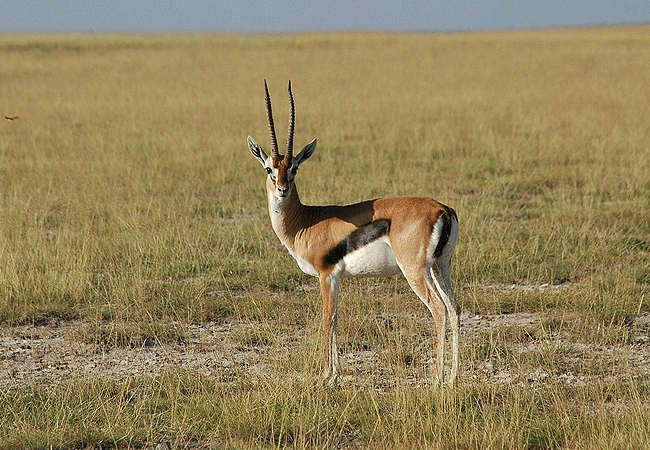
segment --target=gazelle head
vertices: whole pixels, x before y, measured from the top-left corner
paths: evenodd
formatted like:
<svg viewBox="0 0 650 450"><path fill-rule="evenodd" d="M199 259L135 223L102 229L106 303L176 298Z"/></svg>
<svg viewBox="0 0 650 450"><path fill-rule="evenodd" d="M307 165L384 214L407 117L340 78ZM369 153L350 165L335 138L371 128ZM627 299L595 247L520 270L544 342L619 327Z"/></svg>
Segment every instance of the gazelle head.
<svg viewBox="0 0 650 450"><path fill-rule="evenodd" d="M267 84L264 80L268 124L271 144L271 155L267 156L261 147L252 137L248 136L248 146L253 156L262 164L268 174L267 189L272 190L273 195L279 200L289 197L291 192L298 167L312 155L317 145L315 138L300 151L297 156L293 156L293 143L295 119L295 107L290 80L288 88L290 111L285 155L280 155L273 121L271 101Z"/></svg>

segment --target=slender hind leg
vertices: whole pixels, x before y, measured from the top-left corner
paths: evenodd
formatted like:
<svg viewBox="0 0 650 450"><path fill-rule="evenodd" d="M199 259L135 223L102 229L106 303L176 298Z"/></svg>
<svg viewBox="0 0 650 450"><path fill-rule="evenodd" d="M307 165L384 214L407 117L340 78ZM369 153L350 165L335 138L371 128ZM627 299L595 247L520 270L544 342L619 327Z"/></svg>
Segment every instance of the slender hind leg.
<svg viewBox="0 0 650 450"><path fill-rule="evenodd" d="M453 384L458 373L459 359L459 354L460 310L456 300L451 281L450 274L450 267L448 261L437 261L434 265L431 270L436 291L444 304L451 328L452 364L449 383ZM433 286L429 283L430 289L433 290Z"/></svg>
<svg viewBox="0 0 650 450"><path fill-rule="evenodd" d="M444 380L444 369L446 334L446 308L434 289L429 288L430 282L427 278L428 267L425 271L419 271L405 272L404 274L411 288L425 305L431 313L437 333L435 382L440 385Z"/></svg>

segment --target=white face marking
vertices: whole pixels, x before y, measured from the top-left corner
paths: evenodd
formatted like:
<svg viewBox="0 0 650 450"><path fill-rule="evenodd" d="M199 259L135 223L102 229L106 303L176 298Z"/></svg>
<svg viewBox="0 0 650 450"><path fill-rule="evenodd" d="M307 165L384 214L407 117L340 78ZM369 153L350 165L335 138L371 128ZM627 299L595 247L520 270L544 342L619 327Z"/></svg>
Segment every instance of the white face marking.
<svg viewBox="0 0 650 450"><path fill-rule="evenodd" d="M270 157L265 161L264 165L269 181L272 187L271 188L276 199L281 200L288 197L291 192L291 183L294 178L296 169L292 167L286 171L283 182L285 182L283 187L278 186L279 174L279 169L273 165L273 161Z"/></svg>
<svg viewBox="0 0 650 450"><path fill-rule="evenodd" d="M367 245L348 254L337 264L336 272L338 276L347 277L365 276L374 277L381 277L395 275L401 273L391 246L387 236L383 236Z"/></svg>

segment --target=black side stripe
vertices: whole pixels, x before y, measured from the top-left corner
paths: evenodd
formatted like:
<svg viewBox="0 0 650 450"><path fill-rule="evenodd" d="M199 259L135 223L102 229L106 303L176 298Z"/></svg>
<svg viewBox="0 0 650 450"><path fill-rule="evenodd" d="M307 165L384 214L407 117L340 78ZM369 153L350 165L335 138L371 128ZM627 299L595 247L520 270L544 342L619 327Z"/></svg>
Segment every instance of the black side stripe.
<svg viewBox="0 0 650 450"><path fill-rule="evenodd" d="M324 260L325 266L331 266L336 264L348 254L363 247L389 233L390 229L390 221L385 219L374 221L362 226L354 231L334 247L325 255Z"/></svg>
<svg viewBox="0 0 650 450"><path fill-rule="evenodd" d="M441 256L444 248L448 241L451 233L452 221L450 217L446 214L443 214L440 218L443 222L443 226L441 234L436 247L434 251L434 256L437 257Z"/></svg>

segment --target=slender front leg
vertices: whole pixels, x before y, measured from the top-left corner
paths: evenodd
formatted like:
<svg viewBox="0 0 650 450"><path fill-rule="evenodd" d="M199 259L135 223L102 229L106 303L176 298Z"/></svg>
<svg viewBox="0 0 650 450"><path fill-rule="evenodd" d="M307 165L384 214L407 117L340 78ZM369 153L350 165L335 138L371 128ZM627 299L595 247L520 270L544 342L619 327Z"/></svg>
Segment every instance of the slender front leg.
<svg viewBox="0 0 650 450"><path fill-rule="evenodd" d="M331 384L335 383L337 379L339 370L339 363L336 342L337 313L338 305L338 278L334 277L330 274L319 276L323 303L322 312L323 318L325 363L324 380Z"/></svg>

